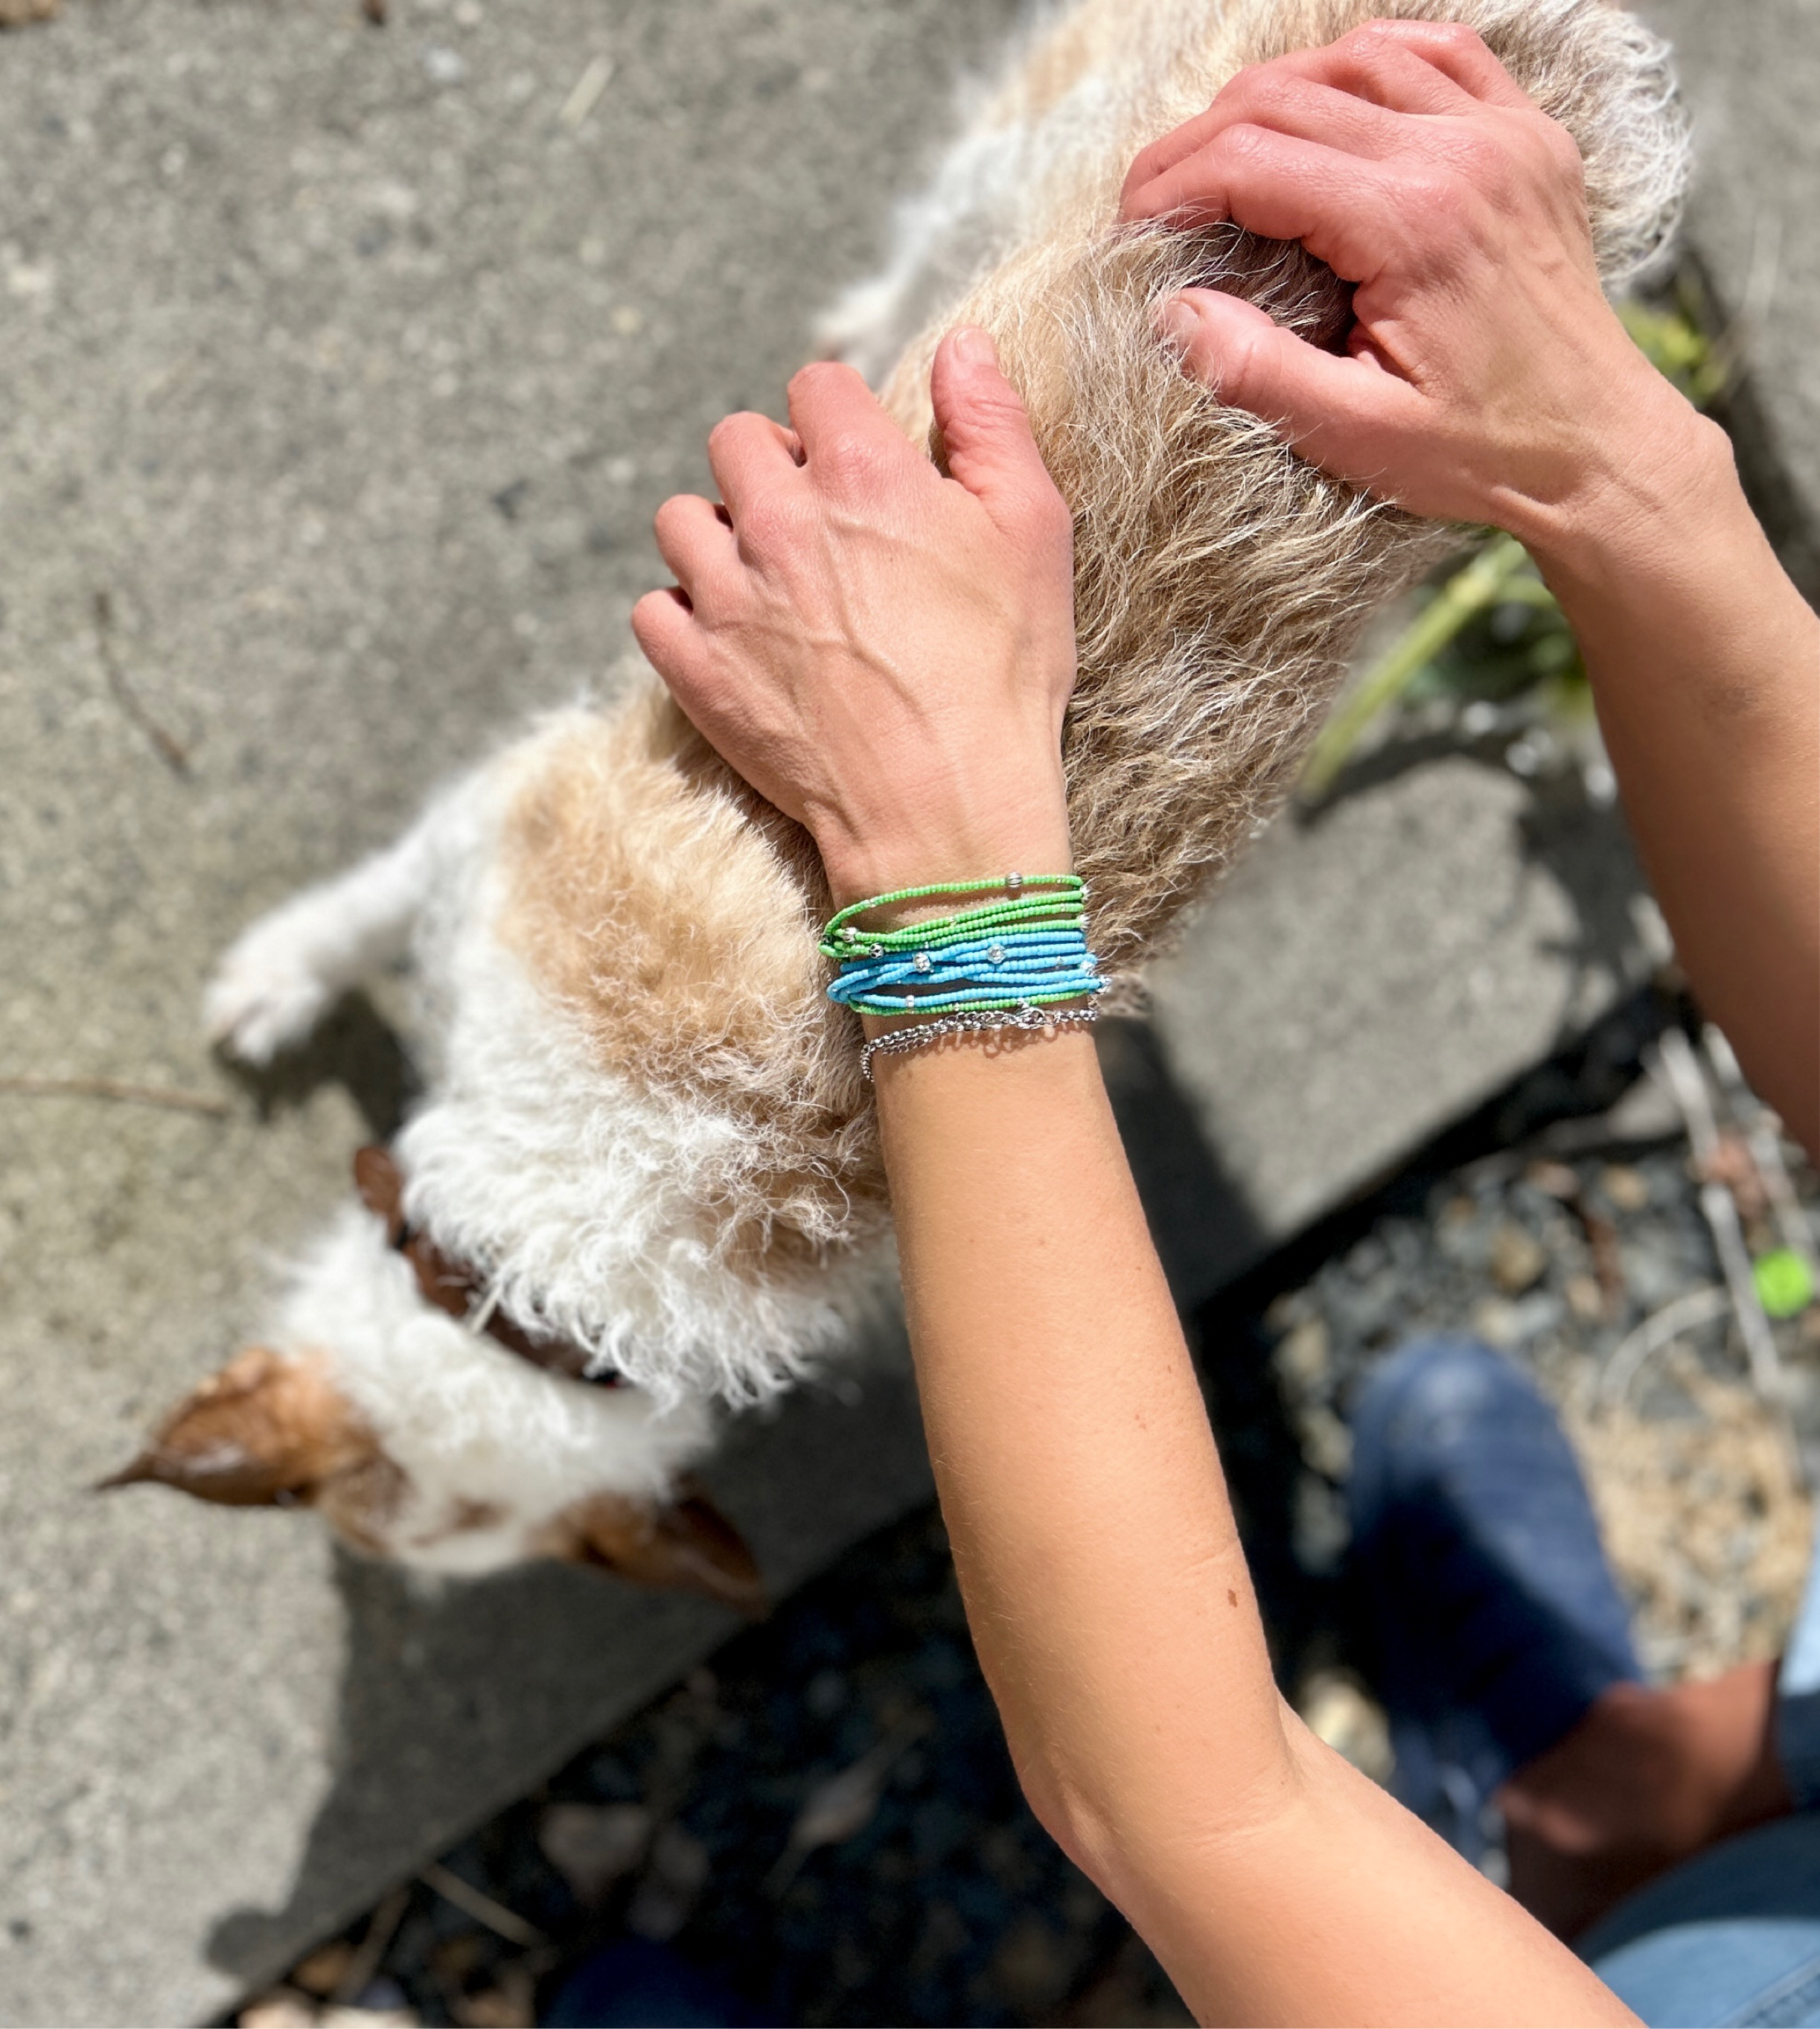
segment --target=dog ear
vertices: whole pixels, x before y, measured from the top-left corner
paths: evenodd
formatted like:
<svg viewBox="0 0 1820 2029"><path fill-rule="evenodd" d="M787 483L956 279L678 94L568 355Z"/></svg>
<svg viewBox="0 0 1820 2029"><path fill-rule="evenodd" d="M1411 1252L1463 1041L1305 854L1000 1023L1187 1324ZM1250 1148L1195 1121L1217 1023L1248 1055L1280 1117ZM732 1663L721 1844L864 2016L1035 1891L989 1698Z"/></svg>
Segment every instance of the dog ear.
<svg viewBox="0 0 1820 2029"><path fill-rule="evenodd" d="M149 1445L131 1465L99 1483L101 1489L142 1483L165 1484L206 1500L229 1505L283 1505L310 1501L325 1481L371 1463L378 1451L372 1434L328 1377L320 1360L284 1358L263 1348L243 1351L191 1394L159 1427Z"/></svg>
<svg viewBox="0 0 1820 2029"><path fill-rule="evenodd" d="M769 1611L769 1601L751 1552L737 1530L715 1505L697 1490L685 1486L672 1502L660 1504L611 1494L597 1495L574 1504L560 1516L548 1552L566 1560L601 1567L641 1585L701 1593L752 1619L760 1619Z"/></svg>
<svg viewBox="0 0 1820 2029"><path fill-rule="evenodd" d="M403 1179L388 1148L370 1144L358 1149L354 1157L353 1170L358 1194L367 1208L381 1219L391 1244L397 1244L404 1230L403 1208Z"/></svg>

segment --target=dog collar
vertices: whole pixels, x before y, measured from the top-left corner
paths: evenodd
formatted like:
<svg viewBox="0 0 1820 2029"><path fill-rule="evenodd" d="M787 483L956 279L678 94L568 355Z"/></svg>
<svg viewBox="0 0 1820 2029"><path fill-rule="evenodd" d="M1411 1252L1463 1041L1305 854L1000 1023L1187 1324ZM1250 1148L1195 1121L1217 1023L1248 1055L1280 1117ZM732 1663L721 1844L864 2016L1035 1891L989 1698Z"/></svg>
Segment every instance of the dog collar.
<svg viewBox="0 0 1820 2029"><path fill-rule="evenodd" d="M614 1388L625 1385L624 1377L611 1369L600 1369L587 1348L559 1334L533 1332L518 1324L487 1301L486 1279L474 1267L444 1252L427 1234L408 1224L403 1211L403 1178L388 1148L371 1144L356 1151L353 1171L359 1197L384 1226L389 1244L410 1263L422 1296L429 1304L489 1337L516 1356L541 1369L594 1385Z"/></svg>

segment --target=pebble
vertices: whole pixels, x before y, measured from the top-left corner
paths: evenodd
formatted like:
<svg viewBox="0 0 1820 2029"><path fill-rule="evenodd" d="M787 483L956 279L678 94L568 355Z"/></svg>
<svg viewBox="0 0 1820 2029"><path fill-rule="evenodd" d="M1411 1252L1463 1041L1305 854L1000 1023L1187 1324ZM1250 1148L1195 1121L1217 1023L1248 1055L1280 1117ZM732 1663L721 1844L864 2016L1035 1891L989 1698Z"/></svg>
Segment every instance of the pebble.
<svg viewBox="0 0 1820 2029"><path fill-rule="evenodd" d="M1599 1189L1610 1204L1619 1211L1633 1214L1643 1211L1650 1203L1651 1194L1648 1181L1638 1170L1627 1166L1608 1165L1599 1177Z"/></svg>
<svg viewBox="0 0 1820 2029"><path fill-rule="evenodd" d="M1490 1268L1498 1287L1507 1296L1521 1296L1539 1280L1547 1265L1548 1256L1540 1243L1524 1227L1507 1219L1497 1228L1490 1249Z"/></svg>

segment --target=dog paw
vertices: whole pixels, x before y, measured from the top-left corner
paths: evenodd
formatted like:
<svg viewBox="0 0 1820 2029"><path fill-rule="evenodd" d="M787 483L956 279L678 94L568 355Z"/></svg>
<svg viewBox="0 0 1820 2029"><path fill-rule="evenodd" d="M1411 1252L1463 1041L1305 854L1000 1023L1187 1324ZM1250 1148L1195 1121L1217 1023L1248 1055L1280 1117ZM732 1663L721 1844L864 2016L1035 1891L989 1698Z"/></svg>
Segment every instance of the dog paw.
<svg viewBox="0 0 1820 2029"><path fill-rule="evenodd" d="M318 975L299 963L295 953L261 949L258 939L248 939L228 952L206 990L203 1006L204 1026L209 1040L243 1063L260 1067L308 1037L334 997L333 989Z"/></svg>

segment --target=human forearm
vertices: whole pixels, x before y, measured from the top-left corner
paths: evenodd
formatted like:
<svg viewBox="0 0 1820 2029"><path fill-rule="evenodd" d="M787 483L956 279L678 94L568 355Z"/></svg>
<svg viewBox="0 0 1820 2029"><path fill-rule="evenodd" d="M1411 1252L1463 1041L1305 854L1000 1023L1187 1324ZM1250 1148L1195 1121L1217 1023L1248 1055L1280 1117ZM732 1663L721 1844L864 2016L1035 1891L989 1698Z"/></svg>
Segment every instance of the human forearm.
<svg viewBox="0 0 1820 2029"><path fill-rule="evenodd" d="M1088 1039L1068 1033L1041 1040L923 1052L878 1066L879 1103L910 1324L932 1454L984 1666L1001 1698L1020 1768L1051 1828L1075 1847L1117 1815L1180 1796L1181 1757L1205 1744L1238 1797L1280 1779L1284 1753L1261 1629L1192 1368L1132 1186ZM1154 1697L1164 1707L1198 1704L1210 1717L1168 1742L1161 1769L1121 1716ZM1180 1671L1183 1700L1157 1683L1157 1671Z"/></svg>
<svg viewBox="0 0 1820 2029"><path fill-rule="evenodd" d="M880 1107L924 1418L971 1626L1026 1790L1050 1831L1142 1931L1202 2020L1626 2020L1586 1971L1399 1808L1315 1742L1280 1704L1198 1389L1086 1040L1068 1035L989 1054L973 1044L881 1064Z"/></svg>
<svg viewBox="0 0 1820 2029"><path fill-rule="evenodd" d="M1023 1775L1046 1819L1138 1925L1204 2016L1238 2020L1599 2019L1610 1997L1440 1843L1315 1743L1280 1704L1199 1393L1088 1044L1077 1033L1008 1030L878 1060L880 1115L931 1443L974 1627ZM1058 744L1072 673L1068 519L987 345L957 336L938 352L930 392L949 457L945 479L903 441L850 373L823 367L792 384L793 438L756 417L722 425L710 447L726 504L670 503L659 526L679 588L640 602L634 624L685 708L737 769L814 833L837 894L920 888L934 878L1059 872L1068 857Z"/></svg>
<svg viewBox="0 0 1820 2029"><path fill-rule="evenodd" d="M1613 437L1614 464L1578 498L1521 529L1577 632L1632 832L1696 994L1730 1038L1755 1081L1810 1150L1820 1149L1820 624L1778 565L1744 499L1727 441L1662 383Z"/></svg>

